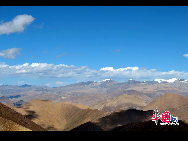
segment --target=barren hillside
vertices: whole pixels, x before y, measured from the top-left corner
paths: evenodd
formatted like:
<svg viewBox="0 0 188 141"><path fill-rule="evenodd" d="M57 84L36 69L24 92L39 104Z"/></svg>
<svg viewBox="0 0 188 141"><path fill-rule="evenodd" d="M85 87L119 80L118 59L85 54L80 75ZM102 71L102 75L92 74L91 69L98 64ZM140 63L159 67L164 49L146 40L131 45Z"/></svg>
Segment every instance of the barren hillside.
<svg viewBox="0 0 188 141"><path fill-rule="evenodd" d="M0 131L27 131L31 130L36 131L43 131L44 129L35 123L28 119L22 115L18 113L12 109L0 103Z"/></svg>
<svg viewBox="0 0 188 141"><path fill-rule="evenodd" d="M148 105L147 104L147 101L143 98L140 96L135 96L124 94L120 95L119 97L110 99L107 100L94 106L94 108L108 112L112 112L120 110L126 110L131 108L140 109L144 106Z"/></svg>
<svg viewBox="0 0 188 141"><path fill-rule="evenodd" d="M29 118L36 123L40 125L44 128L48 130L69 130L86 122L95 120L106 115L106 113L102 111L90 109L89 107L83 105L79 105L67 103L57 102L46 101L38 100L34 100L30 102L21 106L20 108L16 108L16 110L24 115Z"/></svg>

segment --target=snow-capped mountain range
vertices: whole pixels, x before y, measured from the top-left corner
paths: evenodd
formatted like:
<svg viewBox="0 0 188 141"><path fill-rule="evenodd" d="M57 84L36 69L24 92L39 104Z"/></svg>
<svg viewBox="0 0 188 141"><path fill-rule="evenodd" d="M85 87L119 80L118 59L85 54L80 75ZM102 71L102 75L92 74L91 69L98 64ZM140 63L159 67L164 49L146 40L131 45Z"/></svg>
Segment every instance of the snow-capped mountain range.
<svg viewBox="0 0 188 141"><path fill-rule="evenodd" d="M42 99L56 101L73 102L79 104L91 105L108 98L112 98L122 95L120 94L137 95L142 96L147 99L153 99L163 94L168 93L178 93L188 97L188 80L175 78L165 79L156 79L148 81L139 81L132 79L127 80L129 81L119 82L115 81L111 79L106 78L103 80L97 81L93 81L81 82L59 87L52 87L34 86L26 84L21 86L9 85L0 85L0 96L15 97L10 100L15 100L12 102L20 102L21 99L25 102L29 101L33 99ZM15 98L18 94L20 96Z"/></svg>
<svg viewBox="0 0 188 141"><path fill-rule="evenodd" d="M153 82L164 83L170 83L179 82L183 82L188 83L188 80L184 79L172 78L168 79L154 79ZM153 81L139 81L133 79L129 79L128 82L134 81L137 82L142 82L147 83L148 82L148 83ZM100 83L104 82L113 81L112 79L103 79L105 80L98 81L96 81Z"/></svg>

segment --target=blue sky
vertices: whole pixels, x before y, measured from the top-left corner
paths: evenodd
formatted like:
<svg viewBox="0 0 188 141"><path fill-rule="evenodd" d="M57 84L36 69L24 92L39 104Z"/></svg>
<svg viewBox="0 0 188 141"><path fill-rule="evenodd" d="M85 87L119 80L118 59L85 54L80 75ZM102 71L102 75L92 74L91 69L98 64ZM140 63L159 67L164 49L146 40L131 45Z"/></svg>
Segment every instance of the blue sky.
<svg viewBox="0 0 188 141"><path fill-rule="evenodd" d="M0 60L1 64L0 71L0 84L17 84L26 83L38 85L50 85L48 86L64 85L81 81L93 80L98 81L102 79L111 78L119 81L123 81L132 78L140 80L149 80L157 78L170 78L175 77L188 79L188 59L186 54L188 54L188 7L168 7L164 6L158 7L153 6L143 7L136 6L108 7L92 7L94 6L84 7L57 6L31 7L4 7L0 6ZM24 17L24 21L17 24L24 24L23 28L19 25L12 25L15 17L21 15ZM12 48L13 58L6 56L7 50ZM63 64L69 67L58 68L59 72L55 74L58 64ZM32 63L38 63L38 66L34 65L34 70L31 66ZM136 70L128 67L139 67ZM114 67L113 68L101 69L107 67ZM23 66L26 62L29 65ZM11 24L6 24L8 21ZM17 68L20 71L16 72Z"/></svg>

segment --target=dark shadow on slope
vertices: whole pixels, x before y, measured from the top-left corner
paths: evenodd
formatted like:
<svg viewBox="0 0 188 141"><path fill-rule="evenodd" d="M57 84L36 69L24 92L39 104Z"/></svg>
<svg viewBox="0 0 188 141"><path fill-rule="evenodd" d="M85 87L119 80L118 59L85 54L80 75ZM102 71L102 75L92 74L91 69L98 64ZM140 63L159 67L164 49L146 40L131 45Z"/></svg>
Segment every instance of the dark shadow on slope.
<svg viewBox="0 0 188 141"><path fill-rule="evenodd" d="M127 131L139 132L143 132L158 131L156 132L160 131L164 132L169 131L174 131L187 132L188 130L188 124L187 124L182 121L178 121L179 123L179 125L158 125L160 124L156 125L153 121L150 120L150 121L141 122L137 123L132 123L122 126L112 129L111 131L119 132L120 131L124 131L128 132Z"/></svg>
<svg viewBox="0 0 188 141"><path fill-rule="evenodd" d="M88 122L81 125L73 129L72 131L99 131L103 130L105 131L109 131L117 127L131 123L138 122L142 122L150 120L150 118L153 113L153 111L152 110L148 111L145 111L133 109L128 109L130 110L123 110L119 112L115 112L111 114L101 118L96 122Z"/></svg>
<svg viewBox="0 0 188 141"><path fill-rule="evenodd" d="M56 127L55 129L54 126L48 126L48 127L44 129L49 130L57 131Z"/></svg>
<svg viewBox="0 0 188 141"><path fill-rule="evenodd" d="M52 125L41 124L39 125L48 131L50 130L57 131L57 129Z"/></svg>
<svg viewBox="0 0 188 141"><path fill-rule="evenodd" d="M32 120L38 117L38 116L35 111L27 110L26 109L27 115L25 115L25 117L31 120Z"/></svg>
<svg viewBox="0 0 188 141"><path fill-rule="evenodd" d="M97 125L101 127L104 130L109 130L119 126L128 124L129 123L138 122L142 122L150 119L150 118L153 113L153 111L152 110L148 111L145 111L133 109L129 109L127 110L123 110L119 112L115 112L111 114L100 119L99 120L97 123Z"/></svg>
<svg viewBox="0 0 188 141"><path fill-rule="evenodd" d="M103 131L100 127L95 124L91 122L86 122L88 123L85 123L77 127L70 131Z"/></svg>

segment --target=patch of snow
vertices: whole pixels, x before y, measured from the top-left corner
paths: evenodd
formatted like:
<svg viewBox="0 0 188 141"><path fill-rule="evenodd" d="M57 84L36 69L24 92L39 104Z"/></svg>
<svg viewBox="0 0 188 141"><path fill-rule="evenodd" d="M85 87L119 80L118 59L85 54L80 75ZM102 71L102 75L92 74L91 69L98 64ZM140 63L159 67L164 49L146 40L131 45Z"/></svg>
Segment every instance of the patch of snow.
<svg viewBox="0 0 188 141"><path fill-rule="evenodd" d="M104 82L112 80L110 79L105 79L101 81L97 81L100 82Z"/></svg>

